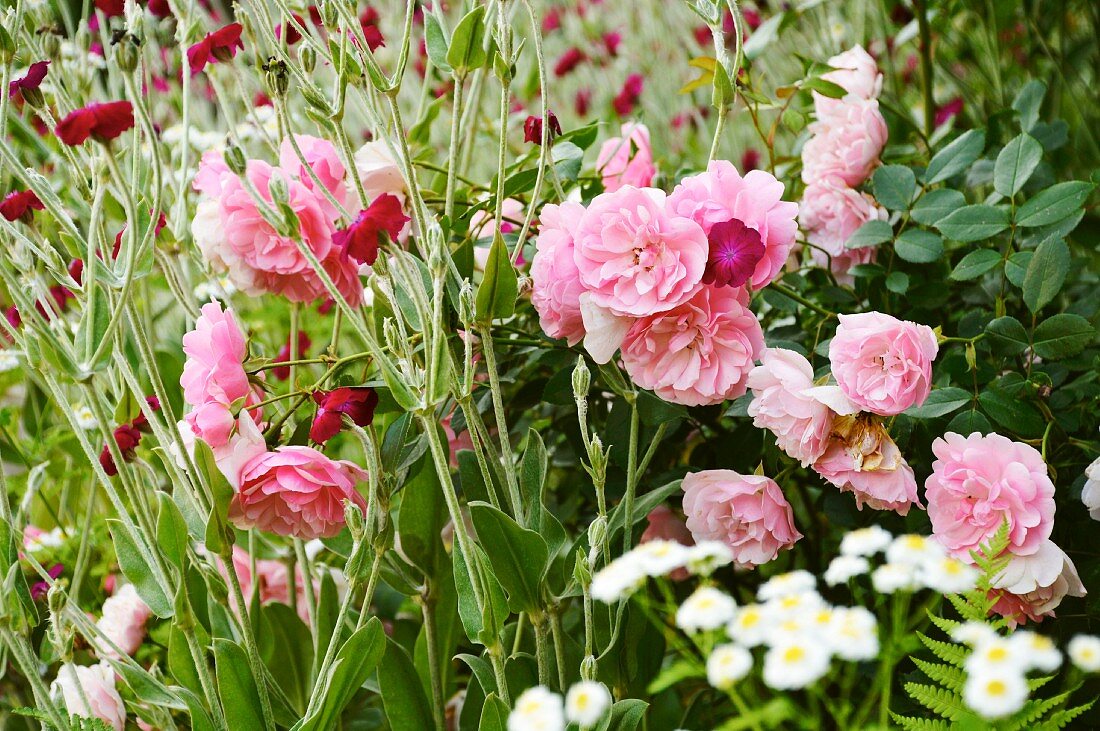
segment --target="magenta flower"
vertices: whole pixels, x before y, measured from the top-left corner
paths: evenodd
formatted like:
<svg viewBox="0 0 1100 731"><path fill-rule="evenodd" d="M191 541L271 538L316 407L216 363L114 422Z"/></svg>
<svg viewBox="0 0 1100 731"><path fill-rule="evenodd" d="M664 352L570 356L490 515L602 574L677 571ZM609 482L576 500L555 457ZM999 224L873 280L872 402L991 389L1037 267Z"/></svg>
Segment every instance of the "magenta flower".
<svg viewBox="0 0 1100 731"><path fill-rule="evenodd" d="M13 97L26 91L37 91L45 78L50 61L39 61L31 64L24 76L13 80L9 83L9 96Z"/></svg>
<svg viewBox="0 0 1100 731"><path fill-rule="evenodd" d="M347 415L357 426L366 426L371 423L379 398L375 389L367 387L343 387L330 391L316 391L311 395L318 407L317 414L311 427L310 438L316 443L324 443L337 434L343 426L342 416Z"/></svg>
<svg viewBox="0 0 1100 731"><path fill-rule="evenodd" d="M765 248L758 232L746 226L740 220L731 219L713 226L708 237L709 245L709 257L702 278L702 282L720 287L725 286L737 287L746 283L752 275L758 262L764 257Z"/></svg>

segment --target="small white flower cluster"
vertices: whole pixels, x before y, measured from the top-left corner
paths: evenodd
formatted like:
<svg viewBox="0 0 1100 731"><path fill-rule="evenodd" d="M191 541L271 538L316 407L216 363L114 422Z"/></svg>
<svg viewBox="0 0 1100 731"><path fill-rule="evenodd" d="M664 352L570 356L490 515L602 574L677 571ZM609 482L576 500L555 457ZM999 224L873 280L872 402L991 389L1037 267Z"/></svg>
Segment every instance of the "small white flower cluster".
<svg viewBox="0 0 1100 731"><path fill-rule="evenodd" d="M20 363L19 357L20 353L19 351L9 350L0 350L0 372L5 372L13 370L19 367Z"/></svg>
<svg viewBox="0 0 1100 731"><path fill-rule="evenodd" d="M213 299L218 300L223 302L227 302L237 290L227 276L223 276L206 281L199 282L194 288L193 293L195 298L201 302L208 302Z"/></svg>
<svg viewBox="0 0 1100 731"><path fill-rule="evenodd" d="M881 593L930 589L946 594L961 593L974 589L979 576L978 570L962 561L948 555L942 547L930 537L912 534L895 537L881 527L872 526L847 533L841 541L840 555L833 559L825 573L824 580L831 586L845 583L856 576L870 573L873 588ZM885 553L886 562L872 569L870 559L880 553Z"/></svg>
<svg viewBox="0 0 1100 731"><path fill-rule="evenodd" d="M964 701L973 710L986 719L1000 718L1014 713L1022 708L1029 695L1027 673L1036 670L1049 673L1055 671L1062 664L1062 654L1049 638L1030 631L1018 630L1008 637L1002 637L985 623L969 622L961 625L952 632L953 639L971 646L972 650L965 663L967 678L963 690Z"/></svg>
<svg viewBox="0 0 1100 731"><path fill-rule="evenodd" d="M567 723L575 724L582 729L589 729L597 726L611 706L612 699L607 687L597 681L580 681L570 687L563 701L562 696L541 685L530 688L520 695L508 718L507 725L508 731L564 731Z"/></svg>
<svg viewBox="0 0 1100 731"><path fill-rule="evenodd" d="M679 569L684 569L694 575L708 575L721 566L731 563L733 559L731 551L725 544L714 541L705 541L689 546L667 540L653 540L641 544L610 563L594 575L591 587L592 596L596 599L608 603L614 603L630 595L644 584L647 578L663 577Z"/></svg>
<svg viewBox="0 0 1100 731"><path fill-rule="evenodd" d="M718 645L709 655L706 666L708 682L716 688L724 689L746 676L753 666L751 648L764 647L763 680L771 688L781 690L802 688L818 680L828 672L831 660L862 661L874 658L879 650L877 621L871 612L861 607L833 607L818 594L814 577L806 571L795 571L772 578L758 590L757 603L738 607L733 598L713 587L703 586L682 603L676 614L676 625L690 634L723 629L731 642Z"/></svg>
<svg viewBox="0 0 1100 731"><path fill-rule="evenodd" d="M83 430L88 431L94 430L98 428L98 421L90 408L83 404L73 405L73 411L78 427Z"/></svg>

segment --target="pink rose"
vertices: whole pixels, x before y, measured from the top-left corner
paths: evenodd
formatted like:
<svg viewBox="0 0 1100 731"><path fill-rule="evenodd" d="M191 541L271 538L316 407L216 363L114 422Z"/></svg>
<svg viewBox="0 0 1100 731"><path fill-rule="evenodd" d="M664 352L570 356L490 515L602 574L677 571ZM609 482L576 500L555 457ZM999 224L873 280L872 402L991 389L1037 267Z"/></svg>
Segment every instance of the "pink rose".
<svg viewBox="0 0 1100 731"><path fill-rule="evenodd" d="M841 100L826 100L834 103L817 106L818 119L809 125L810 138L804 145L801 153L803 166L802 175L803 183L812 184L828 176L837 176L848 186L857 186L867 179L877 165L888 136L888 130L877 101L848 96Z"/></svg>
<svg viewBox="0 0 1100 731"><path fill-rule="evenodd" d="M244 548L234 545L232 559L233 567L241 584L243 596L248 601L255 587L261 606L273 602L290 605L289 580L289 572L286 563L273 559L255 559L256 574L254 583L252 571L252 558ZM295 564L295 605L299 616L304 622L309 623L308 606L305 596L305 582L301 564ZM225 565L219 559L218 567L223 576L227 577ZM315 580L315 589L319 589L319 584Z"/></svg>
<svg viewBox="0 0 1100 731"><path fill-rule="evenodd" d="M847 273L854 265L873 262L876 251L876 247L847 248L846 243L853 233L869 220L887 220L888 214L871 197L850 188L836 177L827 177L809 185L804 192L799 211L799 223L807 233L807 240L815 247L810 250L811 259L820 267L830 267L840 283L851 283L854 279Z"/></svg>
<svg viewBox="0 0 1100 731"><path fill-rule="evenodd" d="M1031 446L1010 440L998 434L983 436L976 432L966 437L952 432L933 441L932 450L937 458L933 464L933 471L925 483L928 512L934 536L955 555L965 559L993 536L1006 520L1009 526L1009 552L1017 556L1033 555L1050 536L1055 510L1054 487L1041 454Z"/></svg>
<svg viewBox="0 0 1100 731"><path fill-rule="evenodd" d="M850 94L861 99L875 99L880 95L882 86L882 76L874 59L859 44L850 49L829 59L826 63L835 70L822 74L823 78L842 87ZM814 92L815 105L825 102L826 104L840 101L821 96Z"/></svg>
<svg viewBox="0 0 1100 731"><path fill-rule="evenodd" d="M710 163L706 172L683 179L668 199L668 206L675 214L693 219L709 237L716 224L736 220L756 233L763 246L763 254L751 269L750 282L753 288L763 287L777 277L787 260L797 232L796 216L798 211L797 204L781 200L785 186L769 173L759 170L750 171L742 178L731 162L718 160Z"/></svg>
<svg viewBox="0 0 1100 731"><path fill-rule="evenodd" d="M709 247L705 233L695 221L672 214L667 208L664 192L653 189L642 189L626 186L614 193L598 195L592 202L581 219L576 233L574 257L582 284L591 292L594 303L619 315L642 317L665 311L684 303L697 292L706 264Z"/></svg>
<svg viewBox="0 0 1100 731"><path fill-rule="evenodd" d="M97 626L110 642L126 655L132 655L140 646L145 636L145 625L153 612L140 597L133 584L125 584L115 594L104 601ZM121 659L119 653L109 643L102 643L98 650L100 657L112 659Z"/></svg>
<svg viewBox="0 0 1100 731"><path fill-rule="evenodd" d="M875 312L839 316L839 324L829 349L831 369L841 389L850 400L867 411L882 415L895 415L924 402L931 389L931 365L938 352L938 343L934 331L927 326L897 319L889 315Z"/></svg>
<svg viewBox="0 0 1100 731"><path fill-rule="evenodd" d="M344 207L348 208L348 186L345 182L346 170L335 147L327 140L306 135L295 135L294 139L309 167L325 189ZM330 220L335 220L340 217L340 212L317 187L313 177L299 159L289 138L283 140L279 150L279 164L280 168L316 194L316 198Z"/></svg>
<svg viewBox="0 0 1100 731"><path fill-rule="evenodd" d="M767 348L760 356L761 363L749 372L745 385L753 391L753 399L748 408L748 413L758 428L767 429L775 435L777 444L786 453L806 466L818 459L825 450L834 417L833 410L814 395L814 373L809 361L794 351L778 348Z"/></svg>
<svg viewBox="0 0 1100 731"><path fill-rule="evenodd" d="M1004 571L994 582L995 593L998 599L991 611L1005 617L1013 627L1030 621L1041 622L1046 616L1054 617L1054 612L1065 596L1081 597L1086 595L1086 590L1071 559L1052 541L1046 540L1040 543L1036 552L1028 556L1014 556Z"/></svg>
<svg viewBox="0 0 1100 731"><path fill-rule="evenodd" d="M52 685L52 691L61 695L68 713L81 716L101 719L117 731L123 731L126 719L126 711L122 700L115 687L115 673L108 663L102 662L93 666L78 666L71 663L62 664Z"/></svg>
<svg viewBox="0 0 1100 731"><path fill-rule="evenodd" d="M449 462L451 467L455 469L459 468L458 455L459 451L474 451L474 446L472 436L469 430L465 429L460 433L456 433L452 424L453 419L456 411L452 411L439 422L448 440L449 456Z"/></svg>
<svg viewBox="0 0 1100 731"><path fill-rule="evenodd" d="M683 507L687 516L686 525L696 540L712 540L724 542L731 548L737 565L748 568L773 560L780 550L790 547L803 536L794 527L792 510L778 485L771 478L754 475L742 475L730 470L708 470L686 475L681 483L684 491Z"/></svg>
<svg viewBox="0 0 1100 731"><path fill-rule="evenodd" d="M539 315L541 327L549 337L566 339L573 346L585 336L579 298L585 290L579 279L579 271L574 260L574 237L585 207L573 202L565 202L560 205L545 205L540 212L541 226L530 271L533 282L531 301Z"/></svg>
<svg viewBox="0 0 1100 731"><path fill-rule="evenodd" d="M637 320L628 331L622 344L622 363L634 382L643 388L650 389L667 401L692 406L716 404L745 394L747 376L764 345L764 338L755 315L747 306L747 293L742 289L723 287L704 287L688 302L670 311Z"/></svg>
<svg viewBox="0 0 1100 731"><path fill-rule="evenodd" d="M368 199L372 201L384 194L392 195L402 202L405 212L409 213L407 202L407 188L403 174L384 140L367 141L354 155L354 164ZM399 240L404 241L411 232L411 221L407 221L399 233Z"/></svg>
<svg viewBox="0 0 1100 731"><path fill-rule="evenodd" d="M877 421L863 417L846 416L835 418L832 434L824 452L813 465L813 469L825 479L843 492L853 492L859 509L865 504L875 509L895 511L906 516L912 505L918 503L917 488L914 473L902 456L896 444Z"/></svg>
<svg viewBox="0 0 1100 731"><path fill-rule="evenodd" d="M338 535L344 524L343 500L351 500L366 510L365 501L355 488L358 482L366 479L366 472L349 461L335 461L314 449L302 446L283 446L254 458L241 469L239 490L230 503L229 517L240 528L258 527L277 534L297 537L305 540Z"/></svg>
<svg viewBox="0 0 1100 731"><path fill-rule="evenodd" d="M621 125L621 137L611 137L603 143L597 157L596 170L602 177L603 184L606 192L614 192L624 186L647 187L652 183L656 171L653 163L648 129L644 124L629 122Z"/></svg>

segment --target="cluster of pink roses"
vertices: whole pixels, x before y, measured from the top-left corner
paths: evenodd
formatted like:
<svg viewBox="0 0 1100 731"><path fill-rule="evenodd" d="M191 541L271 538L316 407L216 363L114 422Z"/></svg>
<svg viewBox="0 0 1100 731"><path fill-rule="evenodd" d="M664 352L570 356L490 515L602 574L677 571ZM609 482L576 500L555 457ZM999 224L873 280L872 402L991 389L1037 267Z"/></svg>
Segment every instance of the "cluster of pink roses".
<svg viewBox="0 0 1100 731"><path fill-rule="evenodd" d="M753 171L742 177L729 161L713 161L706 172L684 179L671 194L643 185L652 179L652 165L645 128L624 126L625 139L600 152L606 189L586 206L573 202L545 206L540 213L541 227L531 271L533 283L532 300L546 334L575 344L581 341L596 362L606 363L621 349L622 364L634 382L668 401L693 406L714 404L744 394L746 376L765 344L756 315L748 308L750 288L762 288L778 276L795 241L797 205L782 200L784 185L764 171Z"/></svg>
<svg viewBox="0 0 1100 731"><path fill-rule="evenodd" d="M885 220L887 214L872 197L856 189L872 174L887 139L887 128L877 101L883 81L874 60L861 46L855 47L827 61L834 69L821 77L842 87L848 94L838 100L814 92L816 120L809 126L810 138L802 149L802 179L807 185L800 208L800 224L806 230L813 260L820 266L831 266L833 272L842 280L851 281L848 271L852 266L874 260L875 250L870 247L847 249L845 244L854 232L868 220Z"/></svg>
<svg viewBox="0 0 1100 731"><path fill-rule="evenodd" d="M344 523L343 501L350 500L365 509L365 503L355 486L367 477L364 471L349 461L333 460L308 446L281 446L269 451L260 430L262 396L257 385L251 382L243 366L247 348L245 338L232 312L213 302L205 305L193 331L184 335L183 344L187 359L181 379L185 402L192 407L179 426L184 437L200 439L211 447L217 464L236 491L230 505L229 518L241 528L254 527L306 540L338 534Z"/></svg>

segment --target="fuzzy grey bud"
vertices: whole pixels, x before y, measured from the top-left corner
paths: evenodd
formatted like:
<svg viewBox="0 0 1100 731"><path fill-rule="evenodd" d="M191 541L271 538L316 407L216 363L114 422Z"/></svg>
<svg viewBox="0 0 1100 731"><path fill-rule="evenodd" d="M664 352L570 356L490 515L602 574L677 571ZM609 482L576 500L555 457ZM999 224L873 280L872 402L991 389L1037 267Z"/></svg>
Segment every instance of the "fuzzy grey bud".
<svg viewBox="0 0 1100 731"><path fill-rule="evenodd" d="M579 402L587 398L591 384L591 373L583 356L578 356L577 363L572 374L572 386L575 400Z"/></svg>
<svg viewBox="0 0 1100 731"><path fill-rule="evenodd" d="M269 181L268 188L272 201L277 204L287 204L290 197L286 180L276 170L272 175Z"/></svg>
<svg viewBox="0 0 1100 731"><path fill-rule="evenodd" d="M606 540L607 536L607 519L603 516L598 516L590 525L588 529L588 537L590 546L595 550L602 546Z"/></svg>
<svg viewBox="0 0 1100 731"><path fill-rule="evenodd" d="M124 33L113 45L113 59L118 68L124 72L131 73L137 68L140 58L140 41L135 37L128 33Z"/></svg>
<svg viewBox="0 0 1100 731"><path fill-rule="evenodd" d="M316 52L312 47L307 45L302 47L299 51L299 59L303 68L307 74L312 73L315 67L317 58Z"/></svg>
<svg viewBox="0 0 1100 731"><path fill-rule="evenodd" d="M354 541L358 543L363 539L365 532L365 522L362 510L359 506L350 501L345 501L344 506L344 512L345 520Z"/></svg>
<svg viewBox="0 0 1100 731"><path fill-rule="evenodd" d="M581 676L582 680L591 681L596 680L597 668L597 664L595 659L592 655L588 655L582 660L581 667Z"/></svg>
<svg viewBox="0 0 1100 731"><path fill-rule="evenodd" d="M244 174L246 170L247 162L243 152L237 145L230 145L227 149L224 156L227 165L232 172L239 176Z"/></svg>

